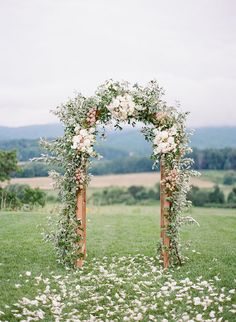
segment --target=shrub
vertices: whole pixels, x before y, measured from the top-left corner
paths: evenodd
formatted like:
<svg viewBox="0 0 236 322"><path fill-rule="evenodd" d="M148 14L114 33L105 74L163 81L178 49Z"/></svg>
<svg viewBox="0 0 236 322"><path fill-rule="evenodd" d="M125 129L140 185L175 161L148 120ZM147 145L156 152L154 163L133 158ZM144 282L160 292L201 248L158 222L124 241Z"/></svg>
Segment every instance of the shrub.
<svg viewBox="0 0 236 322"><path fill-rule="evenodd" d="M28 205L31 210L34 206L41 206L41 207L45 206L46 200L46 193L38 188L34 189L32 189L29 185L21 184L12 184L14 185L9 185L5 187L6 188L0 190L1 203L0 207L3 208L11 209L16 210L14 209L19 209L24 205Z"/></svg>
<svg viewBox="0 0 236 322"><path fill-rule="evenodd" d="M215 206L222 205L225 203L225 199L223 191L220 190L219 186L215 186L212 191L209 191L205 189L201 189L198 187L194 186L193 185L191 189L188 193L188 200L190 200L194 206L200 206L198 207L207 206Z"/></svg>
<svg viewBox="0 0 236 322"><path fill-rule="evenodd" d="M209 201L210 203L223 204L225 201L225 199L223 191L222 192L217 184L215 187L214 185L214 190L209 193Z"/></svg>
<svg viewBox="0 0 236 322"><path fill-rule="evenodd" d="M223 179L223 183L226 185L231 185L235 183L236 183L236 172L230 172L226 174L225 175Z"/></svg>
<svg viewBox="0 0 236 322"><path fill-rule="evenodd" d="M190 200L194 206L199 206L199 207L203 206L207 203L209 202L209 192L205 190L201 189L200 188L196 186L192 186L192 187L188 194L188 200Z"/></svg>
<svg viewBox="0 0 236 322"><path fill-rule="evenodd" d="M236 188L235 186L229 194L227 200L228 203L232 204L236 204Z"/></svg>
<svg viewBox="0 0 236 322"><path fill-rule="evenodd" d="M97 191L92 194L90 200L93 204L100 205L123 204L128 204L128 205L141 203L145 202L149 202L158 201L160 197L160 192L159 185L156 185L153 189L148 189L142 186L131 186L128 188L116 187L112 187Z"/></svg>

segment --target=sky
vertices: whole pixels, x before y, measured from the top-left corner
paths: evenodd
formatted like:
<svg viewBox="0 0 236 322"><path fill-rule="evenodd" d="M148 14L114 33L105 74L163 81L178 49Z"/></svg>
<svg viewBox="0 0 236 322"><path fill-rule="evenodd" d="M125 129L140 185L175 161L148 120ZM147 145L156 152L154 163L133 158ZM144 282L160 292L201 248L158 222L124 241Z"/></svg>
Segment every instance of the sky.
<svg viewBox="0 0 236 322"><path fill-rule="evenodd" d="M188 122L189 126L216 126L223 125L236 126L236 0L228 0L92 0L0 0L0 125L9 126L18 126L58 122L49 111L64 102L76 92L81 92L86 95L92 95L98 85L111 78L144 84L155 78L166 91L166 101L170 104L180 103L182 111L191 111Z"/></svg>

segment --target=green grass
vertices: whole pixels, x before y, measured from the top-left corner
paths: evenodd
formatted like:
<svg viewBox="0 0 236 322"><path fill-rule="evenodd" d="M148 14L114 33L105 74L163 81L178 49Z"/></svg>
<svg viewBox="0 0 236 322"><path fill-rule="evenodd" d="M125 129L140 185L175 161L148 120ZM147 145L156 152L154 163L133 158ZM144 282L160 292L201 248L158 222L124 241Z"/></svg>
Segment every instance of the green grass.
<svg viewBox="0 0 236 322"><path fill-rule="evenodd" d="M53 271L57 274L64 274L64 268L58 265L51 245L42 242L42 233L47 226L47 217L50 211L43 209L32 213L14 212L0 212L0 288L1 292L0 299L0 311L5 304L12 305L21 297L27 295L29 297L35 293L35 288L30 284L16 290L15 285L19 280L19 274L30 270L34 276L38 275L42 272L46 275ZM199 222L200 226L186 226L181 233L183 242L184 254L190 259L179 269L172 273L177 279L184 275L193 278L201 276L205 279L209 279L218 274L221 276L220 286L232 289L232 282L236 277L236 210L196 208L192 210L192 216ZM140 254L151 256L155 256L159 237L159 209L155 206L122 206L97 207L89 206L88 211L88 235L87 240L88 256L87 261L91 262L94 257L102 260L103 256L111 257L115 255L122 256ZM190 240L192 247L187 247Z"/></svg>

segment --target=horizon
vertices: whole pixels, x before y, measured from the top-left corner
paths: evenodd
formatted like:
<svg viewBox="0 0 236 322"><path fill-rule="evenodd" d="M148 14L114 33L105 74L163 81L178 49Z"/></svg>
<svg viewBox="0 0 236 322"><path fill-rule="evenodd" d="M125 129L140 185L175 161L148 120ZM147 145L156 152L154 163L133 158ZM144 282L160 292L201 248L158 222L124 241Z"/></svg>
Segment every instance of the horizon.
<svg viewBox="0 0 236 322"><path fill-rule="evenodd" d="M31 127L50 126L59 125L63 127L63 124L59 122L53 122L49 123L31 124L19 126L13 126L1 125L0 123L0 128L14 129ZM191 126L186 127L188 128L198 129L205 128L234 128L236 127L236 123L235 125L214 125L198 126L193 127ZM140 124L136 124L136 126L134 127L130 124L124 124L124 126L122 129L122 130L131 129L136 129L142 125ZM112 131L114 130L116 129L112 129ZM110 131L109 128L108 131Z"/></svg>

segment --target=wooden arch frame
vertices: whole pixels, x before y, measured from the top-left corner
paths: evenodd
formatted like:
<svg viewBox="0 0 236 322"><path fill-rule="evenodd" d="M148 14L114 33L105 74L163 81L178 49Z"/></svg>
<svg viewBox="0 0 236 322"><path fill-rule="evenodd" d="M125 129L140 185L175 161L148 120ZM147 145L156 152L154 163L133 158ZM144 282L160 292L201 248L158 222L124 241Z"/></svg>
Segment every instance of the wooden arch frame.
<svg viewBox="0 0 236 322"><path fill-rule="evenodd" d="M188 191L190 187L190 177L196 175L195 171L191 170L192 159L187 156L190 151L189 144L189 133L186 127L186 118L188 113L181 112L176 108L168 105L162 98L164 91L154 79L145 86L141 86L136 83L132 85L127 82L117 82L109 80L97 88L94 96L86 97L78 93L75 98L57 107L54 113L64 125L64 135L53 141L42 141L42 146L53 154L50 156L46 155L42 157L46 162L61 165L66 172L62 175L55 171L51 174L60 192L63 203L59 216L57 231L50 234L58 255L58 260L65 265L81 267L86 257L86 188L90 177L88 171L90 163L89 158L99 156L94 149L98 132L98 125L104 126L110 124L114 119L116 128L121 129L120 122L127 122L133 125L141 121L145 125L142 130L146 140L153 142L153 153L154 167L160 160L161 182L161 214L160 218L161 238L161 245L160 250L165 268L174 263L182 264L179 249L179 228L182 222L189 222L189 218L185 220L182 215L184 210L188 209L190 205L186 197Z"/></svg>
<svg viewBox="0 0 236 322"><path fill-rule="evenodd" d="M167 230L169 223L168 219L169 215L170 202L167 200L167 196L165 192L165 186L163 182L165 178L165 168L164 161L165 160L161 159L160 166L160 175L161 173L160 182L160 235L162 246L162 254L163 264L164 268L168 268L169 264L169 254L168 250L170 245L170 239L167 233ZM76 266L82 268L83 264L86 257L86 237L87 239L86 232L86 187L78 193L77 198L77 207L76 216L78 220L81 224L78 228L77 232L80 236L80 253L83 255L76 262Z"/></svg>

